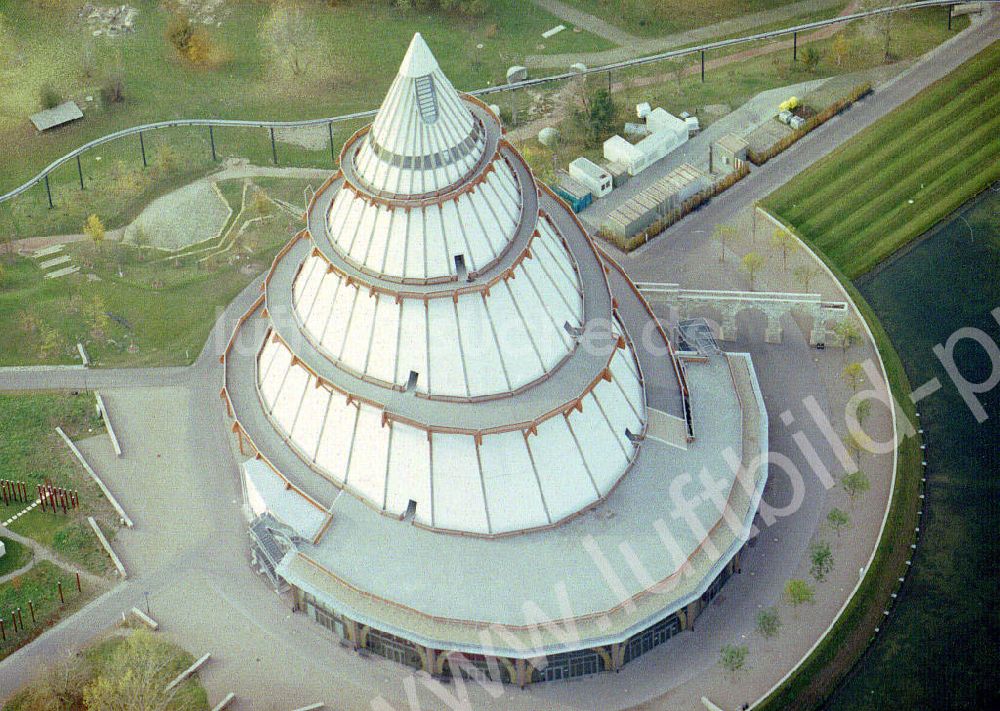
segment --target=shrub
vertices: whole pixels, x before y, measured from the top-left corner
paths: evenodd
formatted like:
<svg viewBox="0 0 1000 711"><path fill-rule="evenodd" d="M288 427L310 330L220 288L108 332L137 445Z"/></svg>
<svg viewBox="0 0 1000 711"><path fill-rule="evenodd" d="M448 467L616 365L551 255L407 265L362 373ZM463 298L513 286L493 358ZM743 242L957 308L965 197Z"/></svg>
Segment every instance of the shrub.
<svg viewBox="0 0 1000 711"><path fill-rule="evenodd" d="M45 109L50 109L55 107L62 103L62 97L59 91L50 85L45 85L40 92L40 102L44 110Z"/></svg>
<svg viewBox="0 0 1000 711"><path fill-rule="evenodd" d="M185 14L179 13L174 13L171 17L168 23L165 31L165 35L168 41L176 50L182 54L186 54L195 30L190 20Z"/></svg>
<svg viewBox="0 0 1000 711"><path fill-rule="evenodd" d="M108 76L100 92L104 105L109 105L123 102L125 98L125 84L122 74L116 72Z"/></svg>

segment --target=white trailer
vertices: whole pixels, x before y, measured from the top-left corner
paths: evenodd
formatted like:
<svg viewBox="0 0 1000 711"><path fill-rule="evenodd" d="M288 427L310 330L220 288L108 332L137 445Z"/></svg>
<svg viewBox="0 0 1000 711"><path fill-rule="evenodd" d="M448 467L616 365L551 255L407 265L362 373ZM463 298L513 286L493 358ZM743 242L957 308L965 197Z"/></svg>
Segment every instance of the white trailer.
<svg viewBox="0 0 1000 711"><path fill-rule="evenodd" d="M585 157L579 157L570 162L568 169L569 175L580 183L592 193L595 198L600 198L610 193L613 187L611 174Z"/></svg>

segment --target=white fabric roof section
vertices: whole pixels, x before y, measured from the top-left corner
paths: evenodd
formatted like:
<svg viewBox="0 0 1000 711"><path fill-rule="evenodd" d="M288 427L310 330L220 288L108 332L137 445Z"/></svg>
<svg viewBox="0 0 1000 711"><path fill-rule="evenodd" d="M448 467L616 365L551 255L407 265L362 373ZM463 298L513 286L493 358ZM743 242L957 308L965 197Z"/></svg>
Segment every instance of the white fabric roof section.
<svg viewBox="0 0 1000 711"><path fill-rule="evenodd" d="M519 430L485 435L431 433L408 424L385 420L379 407L351 400L318 384L314 376L294 358L281 341L268 337L258 357L258 384L262 403L273 424L300 457L321 474L385 514L402 517L414 501L416 523L440 529L494 535L553 525L605 497L628 469L637 449L624 431L641 432L645 415L642 386L630 350L617 350L611 364L612 380L603 380L581 401L582 409L551 417L539 423L536 434Z"/></svg>
<svg viewBox="0 0 1000 711"><path fill-rule="evenodd" d="M521 211L520 189L510 168L502 158L496 158L485 180L470 191L461 193L456 199L423 206L394 208L367 200L349 189L341 189L334 200L328 218L330 239L345 258L360 268L388 278L419 280L456 276L456 258L461 255L468 272L478 271L495 261L513 237Z"/></svg>
<svg viewBox="0 0 1000 711"><path fill-rule="evenodd" d="M413 39L396 76L368 134L353 159L359 177L375 192L399 195L418 195L439 191L458 182L472 171L482 158L486 143L484 131L443 72L421 36L418 32Z"/></svg>
<svg viewBox="0 0 1000 711"><path fill-rule="evenodd" d="M539 223L539 234L532 242L532 258L523 260L514 271L514 278L498 283L488 292L465 293L457 298L398 299L388 294L372 294L363 286L347 282L339 273L329 271L325 258L313 255L306 259L293 285L295 314L304 332L319 349L346 370L391 385L406 386L412 370L418 374L416 391L434 396L478 398L509 393L530 384L555 369L574 348L574 339L563 326L581 327L583 322L583 299L578 277L568 253L548 221L542 218Z"/></svg>

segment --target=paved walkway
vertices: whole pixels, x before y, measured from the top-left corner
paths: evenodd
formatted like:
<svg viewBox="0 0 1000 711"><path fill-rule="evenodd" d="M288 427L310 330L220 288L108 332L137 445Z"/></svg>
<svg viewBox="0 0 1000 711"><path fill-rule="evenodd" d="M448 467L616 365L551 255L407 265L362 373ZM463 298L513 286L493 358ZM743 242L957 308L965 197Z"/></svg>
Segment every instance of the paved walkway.
<svg viewBox="0 0 1000 711"><path fill-rule="evenodd" d="M240 696L235 709L286 709L318 701L339 709L370 709L377 695L396 708L442 708L442 693L461 698L457 683L431 693L402 666L375 659L364 659L338 646L326 630L300 615L293 615L243 563L248 555L235 456L218 390L222 379L217 359L234 322L259 293L255 282L237 298L217 324L196 364L186 369L96 371L0 369L0 389L100 387L109 400L128 454L120 460L114 457L106 437L86 441L87 453L126 508L136 512L136 529L120 532L116 540L131 577L0 663L0 687L4 695L28 682L41 664L63 651L81 647L133 605L144 607L147 594L153 616L162 624L163 633L198 655L211 650L214 658L200 675L214 704L230 690ZM522 692L506 688L498 699L476 686L465 686L471 708L618 708L660 696L654 706L684 709L696 708L704 674L714 667L720 645L751 632L753 601L776 595L776 578L743 574L730 583L692 632L649 654L617 675L605 675L574 683L540 685ZM993 41L1000 23L990 18L947 43L865 103L825 125L734 187L723 200L714 200L642 250L623 260L633 278L653 281L674 280L698 286L705 277L692 256L703 244L715 223L730 220L749 205ZM761 375L773 418L800 392L823 392L813 383L776 383L784 368L777 357L796 357L802 346L792 334L788 351L760 344L758 337L746 346L762 354ZM806 506L802 524L792 523L775 534L780 545L765 556L759 545L750 556L753 565L777 566L777 575L787 574L806 546L797 526L813 524L821 512L819 502ZM778 649L760 648L752 658L756 666L774 658L791 665L795 657ZM817 371L798 368L805 379Z"/></svg>
<svg viewBox="0 0 1000 711"><path fill-rule="evenodd" d="M641 38L630 34L597 17L555 0L533 0L536 4L569 23L579 26L594 34L616 43L619 47L598 52L530 55L525 58L526 67L539 69L566 68L577 62L582 62L588 66L594 66L623 61L641 56L658 53L719 38L745 33L761 27L778 23L788 19L818 12L828 9L832 11L845 5L844 0L805 0L771 9L748 14L701 27L657 38Z"/></svg>

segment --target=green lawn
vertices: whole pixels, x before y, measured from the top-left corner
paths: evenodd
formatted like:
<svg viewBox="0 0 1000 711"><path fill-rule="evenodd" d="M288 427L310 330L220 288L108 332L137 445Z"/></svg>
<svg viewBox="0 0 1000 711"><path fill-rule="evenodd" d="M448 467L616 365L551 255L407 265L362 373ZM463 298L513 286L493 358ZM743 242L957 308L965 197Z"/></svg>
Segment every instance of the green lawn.
<svg viewBox="0 0 1000 711"><path fill-rule="evenodd" d="M36 637L66 614L77 610L94 595L95 591L86 581L82 581L82 592L77 591L75 575L47 561L40 561L31 570L0 586L0 616L4 621L7 639L0 642L0 660ZM20 608L19 623L23 620L24 628L19 627L15 633L11 621L11 613ZM65 605L61 604L58 587L61 581ZM31 620L31 604L34 608L35 622Z"/></svg>
<svg viewBox="0 0 1000 711"><path fill-rule="evenodd" d="M587 33L566 32L545 41L540 34L560 21L532 4L518 0L491 0L487 15L475 19L429 11L403 10L375 0L330 5L318 2L303 2L316 37L306 54L306 69L299 77L280 73L258 31L272 3L256 0L230 0L217 19L223 24L206 29L219 57L213 67L198 67L181 58L164 36L170 16L161 1L137 0L131 3L139 9L135 33L117 38L94 37L77 19L77 4L49 3L45 10L30 0L7 0L0 7L4 19L0 31L0 128L0 193L26 180L54 158L91 139L128 126L182 117L293 119L328 116L377 107L391 81L413 32L422 32L457 88L466 90L504 81L506 67L520 63L529 53L603 50L613 45ZM51 86L63 97L76 99L86 113L84 120L40 136L28 122L28 115L40 109L40 95L44 87ZM123 73L125 88L125 103L101 106L100 90L114 71ZM266 132L254 131L253 159L262 162L271 158ZM59 176L69 186L76 178L75 163ZM129 143L130 162L139 162L138 140ZM197 133L197 148L208 147L206 131ZM312 160L330 159L327 147ZM218 136L224 153L226 136ZM199 160L208 154L199 150Z"/></svg>
<svg viewBox="0 0 1000 711"><path fill-rule="evenodd" d="M72 439L104 433L103 426L94 414L94 398L88 394L0 394L0 470L5 478L26 481L30 496L35 497L37 484L48 482L56 486L77 490L80 496L80 508L65 515L38 507L9 525L14 532L35 539L65 559L79 564L95 573L104 573L110 569L110 562L86 521L86 516L94 516L105 524L105 532L113 537L115 517L109 503L103 497L95 483L85 473L54 429L59 425ZM8 506L0 506L4 520L26 507L24 503L13 502Z"/></svg>
<svg viewBox="0 0 1000 711"><path fill-rule="evenodd" d="M7 537L0 536L0 540L5 546L6 554L0 558L0 577L8 574L23 567L29 563L33 556L31 549L24 545Z"/></svg>
<svg viewBox="0 0 1000 711"><path fill-rule="evenodd" d="M914 239L1000 176L1000 43L996 43L825 158L764 201L767 207L793 226L852 278L869 271L882 260Z"/></svg>
<svg viewBox="0 0 1000 711"><path fill-rule="evenodd" d="M754 13L793 4L799 0L700 0L693 2L682 0L562 0L568 4L598 17L637 36L648 37L675 33L704 26Z"/></svg>

